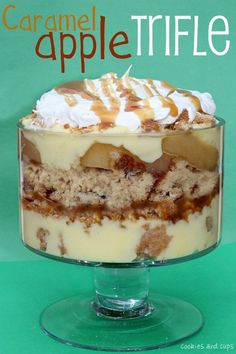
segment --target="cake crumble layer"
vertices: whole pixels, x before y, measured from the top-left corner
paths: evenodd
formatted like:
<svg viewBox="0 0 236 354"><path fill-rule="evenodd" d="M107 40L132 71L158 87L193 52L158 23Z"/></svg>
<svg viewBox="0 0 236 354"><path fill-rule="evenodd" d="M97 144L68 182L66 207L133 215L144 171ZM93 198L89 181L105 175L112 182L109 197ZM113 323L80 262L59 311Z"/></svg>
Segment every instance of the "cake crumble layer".
<svg viewBox="0 0 236 354"><path fill-rule="evenodd" d="M157 173L155 170L150 172L134 171L126 173L122 170L108 170L78 166L66 171L46 167L31 162L26 163L24 171L24 206L28 209L35 210L45 215L61 215L66 214L72 221L78 219L87 225L98 222L105 216L111 219L120 220L127 218L137 218L142 217L147 218L151 215L155 215L162 219L169 219L174 221L186 217L189 212L200 211L204 205L209 205L213 196L218 192L218 176L215 172L198 170L193 168L184 160L173 159L166 162L168 170Z"/></svg>

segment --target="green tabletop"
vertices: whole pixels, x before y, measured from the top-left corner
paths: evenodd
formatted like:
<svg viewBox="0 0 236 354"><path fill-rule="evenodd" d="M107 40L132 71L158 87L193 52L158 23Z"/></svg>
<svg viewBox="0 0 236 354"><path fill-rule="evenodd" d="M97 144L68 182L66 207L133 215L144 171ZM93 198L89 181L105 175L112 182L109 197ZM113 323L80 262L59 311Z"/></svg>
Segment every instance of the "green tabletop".
<svg viewBox="0 0 236 354"><path fill-rule="evenodd" d="M43 259L36 256L35 260L10 262L1 262L0 267L1 286L0 297L1 320L0 325L0 354L57 354L88 353L92 351L70 347L55 341L44 334L39 327L39 314L45 306L59 299L75 295L80 292L87 293L93 289L93 269L85 267L67 264ZM193 303L203 312L206 324L200 333L180 344L158 350L166 354L171 353L198 352L236 353L236 286L235 279L236 265L235 260L236 244L222 245L216 250L208 255L189 262L170 266L151 269L151 291L176 296ZM190 344L205 346L204 350L190 348Z"/></svg>

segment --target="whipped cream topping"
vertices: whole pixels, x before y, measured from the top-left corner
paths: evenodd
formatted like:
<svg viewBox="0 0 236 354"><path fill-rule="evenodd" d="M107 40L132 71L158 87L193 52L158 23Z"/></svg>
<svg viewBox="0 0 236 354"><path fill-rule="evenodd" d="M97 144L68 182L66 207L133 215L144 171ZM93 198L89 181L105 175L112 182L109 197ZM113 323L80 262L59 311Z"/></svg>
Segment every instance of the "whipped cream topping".
<svg viewBox="0 0 236 354"><path fill-rule="evenodd" d="M86 128L92 126L98 126L102 129L113 127L124 127L131 131L138 131L142 129L143 124L150 122L155 122L161 125L169 125L175 123L184 112L187 117L189 123L193 122L198 112L214 116L216 107L212 96L208 93L201 93L197 91L178 89L164 81L148 79L138 79L129 76L129 70L120 78L114 73L109 73L97 79L91 80L75 81L59 86L44 94L37 102L35 114L31 124L45 128L52 128L59 125L74 128Z"/></svg>

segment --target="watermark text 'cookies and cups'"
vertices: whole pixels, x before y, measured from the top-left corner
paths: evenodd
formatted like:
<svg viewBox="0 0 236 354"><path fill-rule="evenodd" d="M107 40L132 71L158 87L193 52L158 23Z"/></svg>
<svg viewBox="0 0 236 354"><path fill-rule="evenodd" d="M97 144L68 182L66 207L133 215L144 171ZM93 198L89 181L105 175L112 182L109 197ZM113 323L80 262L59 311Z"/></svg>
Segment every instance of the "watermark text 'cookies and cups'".
<svg viewBox="0 0 236 354"><path fill-rule="evenodd" d="M184 351L196 351L211 352L215 351L215 352L219 351L221 352L226 351L224 352L229 352L235 349L235 345L232 343L220 343L217 342L213 343L183 343L180 345L180 349Z"/></svg>

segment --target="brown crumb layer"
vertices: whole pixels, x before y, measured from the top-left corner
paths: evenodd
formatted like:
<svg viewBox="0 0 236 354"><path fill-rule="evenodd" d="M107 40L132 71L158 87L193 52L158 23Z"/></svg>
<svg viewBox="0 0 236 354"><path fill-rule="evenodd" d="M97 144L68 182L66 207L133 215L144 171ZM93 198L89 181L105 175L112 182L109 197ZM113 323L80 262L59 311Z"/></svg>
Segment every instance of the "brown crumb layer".
<svg viewBox="0 0 236 354"><path fill-rule="evenodd" d="M180 200L192 200L211 195L217 187L218 183L218 174L214 171L202 171L190 166L186 161L178 159L173 159L168 171L158 174L152 171L142 171L138 173L126 173L122 170L106 170L95 168L88 168L80 166L75 166L67 171L53 168L30 162L24 162L24 190L23 197L28 200L35 200L51 202L55 205L57 203L60 207L69 209L94 207L113 211L129 209L137 205L158 205L159 202L169 203L168 208L174 209L175 207L170 203Z"/></svg>
<svg viewBox="0 0 236 354"><path fill-rule="evenodd" d="M168 245L171 239L171 237L167 234L165 225L161 225L151 229L149 229L145 232L141 238L139 245L137 246L136 253L139 259L140 258L153 257L157 257Z"/></svg>
<svg viewBox="0 0 236 354"><path fill-rule="evenodd" d="M169 220L174 223L180 220L188 220L189 215L195 212L200 212L205 206L209 206L217 191L214 191L213 194L193 200L181 199L175 202L171 201L159 202L146 202L134 205L133 204L130 208L113 211L108 209L103 206L82 206L75 208L66 208L57 203L48 201L37 195L31 196L31 198L22 198L22 205L24 209L37 212L45 216L51 216L57 218L64 217L68 217L68 223L78 220L84 224L87 229L93 224L100 224L105 217L111 220L120 222L121 226L123 221L128 220L137 220L141 218L146 219L158 218L162 220Z"/></svg>
<svg viewBox="0 0 236 354"><path fill-rule="evenodd" d="M204 113L197 112L196 116L192 122L189 119L188 111L187 110L183 110L183 111L179 117L176 121L176 122L168 126L169 131L170 130L183 130L185 131L191 129L196 129L204 127L210 127L214 126L217 122L216 118L214 116Z"/></svg>
<svg viewBox="0 0 236 354"><path fill-rule="evenodd" d="M141 126L142 132L166 132L174 130L183 130L196 129L204 127L212 127L216 125L218 121L214 116L201 112L197 112L195 117L193 121L190 121L188 112L185 108L179 116L175 123L171 124L160 124L153 119L147 119L142 122ZM106 129L115 127L114 122L101 121L101 123L95 125L91 125L87 127L72 127L68 124L64 124L64 129L81 134L85 134L93 132L105 131ZM30 120L32 121L32 125L38 127L43 128L40 119L38 119L36 113L32 113L20 119L24 126L25 121ZM73 97L66 93L65 99L69 106L74 106L76 102ZM132 111L137 108L137 102L135 105L133 100L131 100L131 105L128 105L126 111Z"/></svg>
<svg viewBox="0 0 236 354"><path fill-rule="evenodd" d="M180 219L188 220L189 213L200 212L204 206L210 205L212 199L218 192L219 177L215 171L199 170L191 166L184 160L173 158L166 166L165 171L157 174L155 170L143 171L135 169L128 173L124 170L108 170L84 167L77 165L66 171L50 167L30 161L24 161L23 166L24 175L23 196L23 206L28 210L33 210L43 215L56 217L67 216L70 221L80 220L87 228L94 223L101 223L102 219L106 217L112 220L122 221L128 219L150 218L157 217L162 220L170 220L174 222Z"/></svg>
<svg viewBox="0 0 236 354"><path fill-rule="evenodd" d="M47 239L49 235L50 234L48 230L43 228L39 228L37 231L36 236L39 239L40 243L40 250L45 251L46 251L47 247Z"/></svg>

